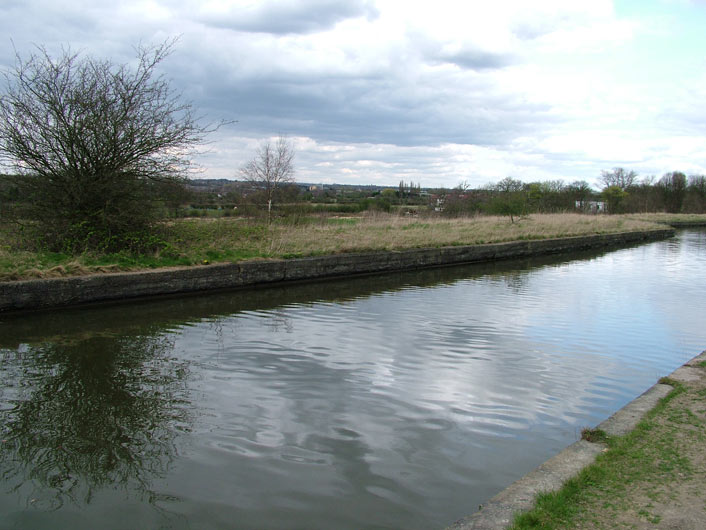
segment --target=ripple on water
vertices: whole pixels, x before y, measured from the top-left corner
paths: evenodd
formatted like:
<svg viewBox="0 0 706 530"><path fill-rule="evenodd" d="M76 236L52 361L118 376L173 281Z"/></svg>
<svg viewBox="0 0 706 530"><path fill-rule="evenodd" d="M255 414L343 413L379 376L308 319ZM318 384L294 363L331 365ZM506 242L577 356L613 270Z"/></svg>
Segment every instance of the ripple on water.
<svg viewBox="0 0 706 530"><path fill-rule="evenodd" d="M173 343L169 355L176 362L188 365L188 398L165 385L151 402L153 432L177 431L177 422L159 406L189 407L189 430L182 424L173 446L183 449L162 456L175 464L162 476L150 476L155 492L172 494L171 508L182 514L187 526L216 528L236 522L242 527L431 528L446 525L578 437L582 427L594 425L705 347L706 337L701 314L705 284L706 240L702 234L572 261L556 257L556 263L532 268L491 267L419 272L391 280L377 291L366 283L383 280L365 277L338 299L324 285L314 298L301 296L245 311L211 309L206 316L190 315L160 331ZM51 388L51 376L71 361L97 378L70 349L46 365L2 364L0 377L22 380L0 388L0 416L11 420L16 408ZM117 385L130 376L129 366L102 385ZM0 499L0 510L18 502L8 494ZM140 389L140 381L130 381L129 394ZM112 505L124 506L119 493L113 494ZM150 433L136 433L145 441Z"/></svg>

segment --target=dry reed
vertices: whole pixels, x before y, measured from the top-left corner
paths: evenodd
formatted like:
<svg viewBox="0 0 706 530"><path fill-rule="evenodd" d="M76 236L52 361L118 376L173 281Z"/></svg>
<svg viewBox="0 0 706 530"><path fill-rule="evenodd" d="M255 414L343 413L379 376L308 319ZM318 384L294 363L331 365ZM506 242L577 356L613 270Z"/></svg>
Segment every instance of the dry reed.
<svg viewBox="0 0 706 530"><path fill-rule="evenodd" d="M310 255L349 252L395 250L414 248L466 245L533 239L541 239L631 231L650 230L663 227L649 222L617 216L589 216L577 214L532 215L514 223L510 223L507 217L494 217L482 216L470 218L446 219L420 219L388 216L363 218L352 224L334 224L326 222L296 226L279 225L271 227L271 236L263 253L275 257L283 255Z"/></svg>
<svg viewBox="0 0 706 530"><path fill-rule="evenodd" d="M270 225L254 220L227 218L212 220L191 219L172 222L165 229L166 249L151 256L130 257L127 261L124 256L67 256L63 259L39 253L14 251L7 245L0 244L0 281L80 275L189 264L210 263L251 259L285 258L340 253L398 250L416 248L469 245L520 240L553 238L657 229L664 226L631 216L596 216L577 214L536 214L511 223L508 218L483 216L453 219L418 217L403 217L386 214L370 214L359 217L345 218L322 217L297 223L275 222Z"/></svg>

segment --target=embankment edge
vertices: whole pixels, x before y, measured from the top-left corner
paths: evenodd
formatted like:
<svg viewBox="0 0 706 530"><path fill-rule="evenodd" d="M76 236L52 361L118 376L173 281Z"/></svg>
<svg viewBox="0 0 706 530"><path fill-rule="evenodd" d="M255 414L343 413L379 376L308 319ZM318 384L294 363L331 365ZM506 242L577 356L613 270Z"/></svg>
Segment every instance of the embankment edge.
<svg viewBox="0 0 706 530"><path fill-rule="evenodd" d="M613 247L667 238L674 235L673 228L641 232L631 232L477 245L344 254L281 260L256 260L233 263L170 269L8 282L0 283L0 313L34 310L163 295L168 295L297 281L396 271L525 257L607 247Z"/></svg>

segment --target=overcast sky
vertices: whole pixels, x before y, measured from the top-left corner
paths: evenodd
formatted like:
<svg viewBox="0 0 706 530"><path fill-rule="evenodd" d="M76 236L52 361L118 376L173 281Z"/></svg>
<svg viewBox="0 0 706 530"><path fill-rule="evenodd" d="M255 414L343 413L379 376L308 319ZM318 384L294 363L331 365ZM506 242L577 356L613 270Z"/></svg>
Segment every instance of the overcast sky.
<svg viewBox="0 0 706 530"><path fill-rule="evenodd" d="M208 151L198 158L202 177L234 178L261 141L284 133L296 147L297 181L397 185L400 180L419 182L424 186L454 186L464 181L475 187L510 176L526 181L558 179L596 182L602 170L620 166L637 171L643 177L673 171L706 174L706 1L702 0L420 0L297 0L227 1L166 0L97 2L93 0L1 0L0 5L0 67L13 66L15 52L26 57L39 44L54 54L64 46L118 62L130 62L135 44L156 44L180 35L178 45L160 69L209 121L238 120L212 135Z"/></svg>

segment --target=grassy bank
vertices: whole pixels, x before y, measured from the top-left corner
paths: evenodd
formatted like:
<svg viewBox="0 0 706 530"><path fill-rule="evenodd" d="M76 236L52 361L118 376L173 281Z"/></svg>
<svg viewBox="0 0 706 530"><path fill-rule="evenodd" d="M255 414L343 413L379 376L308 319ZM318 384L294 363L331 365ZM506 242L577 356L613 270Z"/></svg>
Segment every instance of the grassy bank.
<svg viewBox="0 0 706 530"><path fill-rule="evenodd" d="M607 448L594 463L565 484L560 491L538 496L534 509L516 518L511 530L579 528L584 529L606 528L702 528L706 520L706 493L703 488L706 435L706 413L704 402L706 395L706 362L701 362L692 369L699 375L686 381L662 380L675 387L627 436L606 438Z"/></svg>
<svg viewBox="0 0 706 530"><path fill-rule="evenodd" d="M673 223L701 225L706 225L706 215L702 214L681 214L659 213L644 213L642 214L630 214L625 216L629 218L637 220L667 224Z"/></svg>
<svg viewBox="0 0 706 530"><path fill-rule="evenodd" d="M0 231L0 281L63 276L234 261L250 259L287 258L351 252L395 250L415 248L465 245L656 229L664 227L649 221L626 216L594 216L575 214L536 214L511 224L507 217L481 217L450 219L405 217L381 214L350 217L309 217L275 222L269 225L255 219L185 219L163 224L156 235L161 242L157 251L148 254L136 255L127 253L113 254L86 253L76 256L38 251L32 252L16 250L16 235L7 229Z"/></svg>

